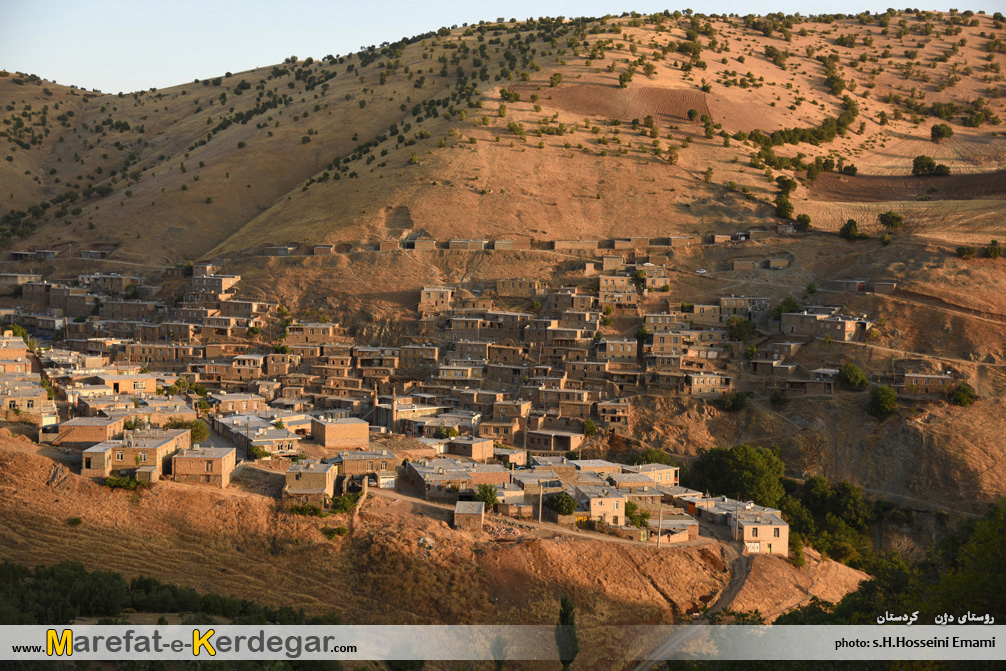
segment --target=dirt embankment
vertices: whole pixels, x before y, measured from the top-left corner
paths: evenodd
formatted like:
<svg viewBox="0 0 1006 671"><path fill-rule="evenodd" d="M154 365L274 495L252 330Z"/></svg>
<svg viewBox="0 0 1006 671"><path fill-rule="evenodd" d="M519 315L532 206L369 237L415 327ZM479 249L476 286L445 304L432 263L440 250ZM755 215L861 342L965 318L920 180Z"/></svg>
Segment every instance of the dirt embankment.
<svg viewBox="0 0 1006 671"><path fill-rule="evenodd" d="M851 177L834 173L823 173L808 188L816 200L829 201L889 201L925 199L936 200L1000 199L1006 197L1006 171L975 174L962 174L939 177L897 176L859 176Z"/></svg>
<svg viewBox="0 0 1006 671"><path fill-rule="evenodd" d="M747 579L730 605L731 610L748 612L757 610L767 622L771 622L784 613L807 602L812 596L828 602L837 602L849 592L855 590L861 581L870 578L867 574L836 562L822 559L816 551L805 548L806 566L798 569L785 559L776 556L758 555L752 557Z"/></svg>

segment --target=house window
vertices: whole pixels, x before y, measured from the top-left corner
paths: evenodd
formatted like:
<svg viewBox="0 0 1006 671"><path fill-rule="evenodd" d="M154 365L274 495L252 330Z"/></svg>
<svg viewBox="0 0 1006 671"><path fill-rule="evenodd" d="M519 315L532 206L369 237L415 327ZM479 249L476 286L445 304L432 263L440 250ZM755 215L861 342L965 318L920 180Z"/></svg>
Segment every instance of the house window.
<svg viewBox="0 0 1006 671"><path fill-rule="evenodd" d="M773 535L776 539L780 537L780 529L777 527L773 529Z"/></svg>
<svg viewBox="0 0 1006 671"><path fill-rule="evenodd" d="M120 462L124 461L124 453L121 451L117 451L116 454L116 461Z"/></svg>
<svg viewBox="0 0 1006 671"><path fill-rule="evenodd" d="M213 467L213 462L209 460L205 462L205 469L207 472L211 472L214 470Z"/></svg>
<svg viewBox="0 0 1006 671"><path fill-rule="evenodd" d="M380 470L382 471L386 471L387 469L387 462L383 461L382 461L380 465Z"/></svg>
<svg viewBox="0 0 1006 671"><path fill-rule="evenodd" d="M613 501L613 508L614 510L618 510L619 508L619 504L616 500L614 503Z"/></svg>
<svg viewBox="0 0 1006 671"><path fill-rule="evenodd" d="M141 452L138 456L139 456L139 462L142 463L146 463L147 459L147 455L145 452Z"/></svg>
<svg viewBox="0 0 1006 671"><path fill-rule="evenodd" d="M367 464L367 470L369 471L373 471L374 469L374 462L372 461L368 461Z"/></svg>
<svg viewBox="0 0 1006 671"><path fill-rule="evenodd" d="M758 529L757 527L753 527L752 530L752 537L758 537Z"/></svg>
<svg viewBox="0 0 1006 671"><path fill-rule="evenodd" d="M11 400L10 402L9 400L9 408L11 409L15 409L16 407L16 402L15 400Z"/></svg>
<svg viewBox="0 0 1006 671"><path fill-rule="evenodd" d="M26 408L30 409L34 408L34 401L33 399L29 399L26 403Z"/></svg>

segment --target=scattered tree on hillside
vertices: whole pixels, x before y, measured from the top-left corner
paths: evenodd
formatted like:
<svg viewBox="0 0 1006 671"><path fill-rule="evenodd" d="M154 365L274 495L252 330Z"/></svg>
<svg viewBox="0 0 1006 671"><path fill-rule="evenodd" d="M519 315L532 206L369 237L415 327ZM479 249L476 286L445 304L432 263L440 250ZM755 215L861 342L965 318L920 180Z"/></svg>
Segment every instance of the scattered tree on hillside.
<svg viewBox="0 0 1006 671"><path fill-rule="evenodd" d="M966 383L961 383L956 385L949 391L948 396L949 400L954 404L959 406L966 407L974 403L976 396L975 389Z"/></svg>
<svg viewBox="0 0 1006 671"><path fill-rule="evenodd" d="M880 224L890 231L896 231L902 228L904 222L902 215L893 211L887 211L879 215L878 218Z"/></svg>
<svg viewBox="0 0 1006 671"><path fill-rule="evenodd" d="M932 141L938 143L943 139L952 137L954 133L952 127L947 124L939 123L941 124L934 124L931 129L931 137Z"/></svg>
<svg viewBox="0 0 1006 671"><path fill-rule="evenodd" d="M890 386L884 385L880 385L872 388L870 392L870 401L866 412L871 415L882 421L891 415L897 407L897 397L896 393Z"/></svg>
<svg viewBox="0 0 1006 671"><path fill-rule="evenodd" d="M867 377L859 366L850 362L840 364L837 379L840 386L851 389L867 387L868 382Z"/></svg>
<svg viewBox="0 0 1006 671"><path fill-rule="evenodd" d="M858 229L858 225L857 221L853 219L849 219L841 228L839 232L839 237L852 241L868 237L865 233L860 233Z"/></svg>
<svg viewBox="0 0 1006 671"><path fill-rule="evenodd" d="M916 176L945 176L950 174L950 168L944 164L937 164L934 159L926 155L919 155L913 161L912 174Z"/></svg>

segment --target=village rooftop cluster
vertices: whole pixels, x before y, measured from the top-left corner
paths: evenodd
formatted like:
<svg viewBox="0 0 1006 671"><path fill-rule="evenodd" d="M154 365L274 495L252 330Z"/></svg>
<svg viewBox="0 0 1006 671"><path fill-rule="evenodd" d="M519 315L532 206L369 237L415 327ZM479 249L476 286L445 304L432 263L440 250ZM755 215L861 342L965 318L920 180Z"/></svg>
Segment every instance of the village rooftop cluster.
<svg viewBox="0 0 1006 671"><path fill-rule="evenodd" d="M553 287L535 279L500 278L491 289L475 292L460 285L426 286L417 295L414 334L394 343L358 343L336 322L294 319L277 303L241 297L239 275L225 273L223 259L166 269L156 277L111 273L82 274L73 282L51 282L34 273L7 273L0 281L23 305L1 311L3 320L42 340L34 372L26 341L9 330L0 341L0 398L6 411L40 425L40 442L79 458L80 474L103 481L116 477L149 485L165 479L228 488L237 468L262 460L291 458L282 495L284 505L328 509L342 498L374 487L412 492L429 500L456 504L455 523L463 528L484 524L486 487L492 487L492 510L509 517L577 525L669 544L694 541L702 519L728 526L749 552L788 554L788 527L778 511L682 488L674 465L617 463L578 457L596 434L631 432L634 395L652 393L716 399L742 391L801 395L834 394L838 368L801 365L799 352L813 341L864 342L875 324L865 315L848 314L838 305L805 305L773 315L770 297L728 294L704 303L670 295L672 265L666 253L641 251L642 239L625 241L552 243L582 252L585 284ZM945 391L952 381L948 374L905 373L899 383L929 394ZM839 291L891 293L895 283L878 280L835 280ZM752 348L732 335L740 323L758 331L760 345ZM631 336L601 333L614 318L639 327ZM180 300L164 302L159 282L184 283ZM192 427L202 419L213 433L193 442ZM753 239L766 232L750 231L709 243ZM553 504L560 494L576 503L568 510ZM296 246L264 249L265 254L291 254ZM768 258L763 268L783 267L789 260ZM341 253L331 245L311 253ZM477 253L486 246L464 241Z"/></svg>

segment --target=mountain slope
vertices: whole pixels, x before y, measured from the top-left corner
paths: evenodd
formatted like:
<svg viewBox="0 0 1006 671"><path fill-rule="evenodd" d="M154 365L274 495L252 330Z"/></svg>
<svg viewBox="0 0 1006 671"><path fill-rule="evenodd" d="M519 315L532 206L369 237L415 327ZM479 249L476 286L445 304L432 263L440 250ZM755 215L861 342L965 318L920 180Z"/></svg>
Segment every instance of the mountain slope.
<svg viewBox="0 0 1006 671"><path fill-rule="evenodd" d="M61 217L59 204L28 218L36 231L17 246L76 243L122 245L121 255L168 261L249 250L266 243L380 240L418 229L439 237L595 238L623 232L654 236L770 217L777 190L749 160L761 148L735 133L813 127L841 115L846 94L856 101L858 112L845 135L823 144L776 145L773 154L810 161L819 156L857 164L860 175L905 175L917 153L928 153L957 173L987 172L1006 168L1006 153L988 124L1003 111L998 56L1003 44L988 36L998 22L985 14L900 13L842 18L635 16L563 22L548 20L461 27L329 60L292 62L165 89L118 96L90 93L12 74L0 79L10 160L0 165L10 208L21 212L70 190L82 195L92 186L111 190L72 202ZM840 208L816 206L813 190L796 192L824 229L841 225ZM929 139L934 102L949 120L955 135L937 145ZM972 128L977 96L985 96L988 123ZM841 178L853 187L842 198L857 200L856 179ZM521 99L503 101L502 88Z"/></svg>

